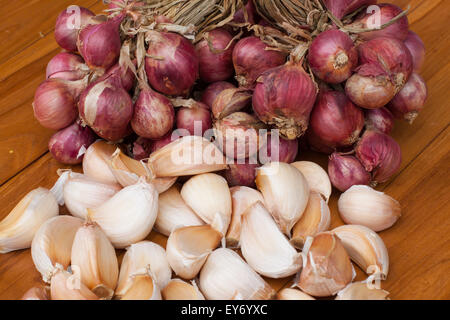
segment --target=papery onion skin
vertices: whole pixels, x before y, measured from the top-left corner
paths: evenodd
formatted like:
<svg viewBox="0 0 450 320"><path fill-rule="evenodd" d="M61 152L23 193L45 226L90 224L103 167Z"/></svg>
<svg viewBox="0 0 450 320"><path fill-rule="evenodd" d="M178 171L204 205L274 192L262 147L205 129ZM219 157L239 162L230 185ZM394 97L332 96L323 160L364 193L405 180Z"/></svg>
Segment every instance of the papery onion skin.
<svg viewBox="0 0 450 320"><path fill-rule="evenodd" d="M239 88L232 88L224 90L218 95L214 101L211 109L213 114L214 118L219 119L226 117L231 114L242 110L248 106L251 102L252 98L252 91Z"/></svg>
<svg viewBox="0 0 450 320"><path fill-rule="evenodd" d="M81 56L72 53L66 52L61 52L52 58L48 64L46 70L46 78L55 78L67 80L71 81L75 80L79 80L85 77L88 73L89 69L85 63Z"/></svg>
<svg viewBox="0 0 450 320"><path fill-rule="evenodd" d="M77 6L71 6L61 12L57 19L55 27L55 39L59 46L65 50L74 52L77 51L77 37L79 30L89 22L91 17L96 16L93 12L86 8ZM77 18L77 12L79 9L80 26L75 26ZM75 28L69 28L70 23Z"/></svg>
<svg viewBox="0 0 450 320"><path fill-rule="evenodd" d="M337 0L339 1L333 0L322 0L328 10L337 18L340 19L346 15L364 6L372 5L377 3L377 0Z"/></svg>
<svg viewBox="0 0 450 320"><path fill-rule="evenodd" d="M199 76L199 60L196 53L195 48L189 40L180 35L174 33L160 32L155 32L150 33L147 37L149 41L149 47L146 60L145 68L149 82L152 88L166 95L173 96L187 96L190 92L192 87Z"/></svg>
<svg viewBox="0 0 450 320"><path fill-rule="evenodd" d="M423 42L419 36L415 33L413 31L409 31L406 39L404 43L409 50L412 56L413 64L413 68L415 72L420 72L423 66L425 59L425 46Z"/></svg>
<svg viewBox="0 0 450 320"><path fill-rule="evenodd" d="M247 14L247 21L246 21L245 17L244 10L243 8L239 9L235 14L233 20L234 23L246 23L246 22L250 23L251 25L255 24L258 18L258 14L255 6L253 0L248 0L247 5L246 3L245 7Z"/></svg>
<svg viewBox="0 0 450 320"><path fill-rule="evenodd" d="M204 90L202 94L201 101L205 104L211 109L213 105L214 101L221 92L227 89L236 88L234 85L228 82L224 81L218 81L220 82L215 82L211 84Z"/></svg>
<svg viewBox="0 0 450 320"><path fill-rule="evenodd" d="M116 75L120 77L122 81L122 85L125 90L129 91L133 88L136 81L136 77L132 70L129 68L122 66L118 63L106 71L105 76L112 75Z"/></svg>
<svg viewBox="0 0 450 320"><path fill-rule="evenodd" d="M295 161L297 157L299 149L299 143L298 139L290 140L285 139L281 137L278 137L278 141L269 134L265 145L266 147L266 154L264 155L260 154L260 162L264 164L270 162L280 162L291 163Z"/></svg>
<svg viewBox="0 0 450 320"><path fill-rule="evenodd" d="M375 109L369 109L365 111L365 118L366 128L371 129L377 130L386 134L390 134L393 128L394 124L394 117L390 111L386 107Z"/></svg>
<svg viewBox="0 0 450 320"><path fill-rule="evenodd" d="M355 185L369 185L371 179L370 174L366 171L364 167L358 159L354 156L342 155L336 152L330 156L328 164L328 174L333 185L336 188L342 192L344 192L352 186Z"/></svg>
<svg viewBox="0 0 450 320"><path fill-rule="evenodd" d="M190 135L194 135L203 136L206 131L212 128L212 124L211 113L208 108L208 106L200 102L199 102L194 105L189 107L181 107L177 112L176 119L177 129L184 129L189 131Z"/></svg>
<svg viewBox="0 0 450 320"><path fill-rule="evenodd" d="M255 181L256 177L256 170L259 166L259 164L244 163L244 164L233 163L229 165L229 169L225 170L223 174L224 178L227 180L229 187L238 186L256 187ZM248 162L248 158L246 161Z"/></svg>
<svg viewBox="0 0 450 320"><path fill-rule="evenodd" d="M311 68L315 75L325 82L335 84L340 83L348 79L352 74L358 63L358 54L352 39L345 33L339 30L332 29L321 33L320 33L313 41L309 49L308 61Z"/></svg>

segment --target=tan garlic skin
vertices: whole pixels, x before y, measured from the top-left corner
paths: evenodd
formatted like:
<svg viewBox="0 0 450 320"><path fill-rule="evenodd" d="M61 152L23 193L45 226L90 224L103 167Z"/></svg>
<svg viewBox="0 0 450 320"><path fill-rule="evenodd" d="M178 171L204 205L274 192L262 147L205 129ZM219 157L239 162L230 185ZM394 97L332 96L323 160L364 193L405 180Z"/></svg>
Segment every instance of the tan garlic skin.
<svg viewBox="0 0 450 320"><path fill-rule="evenodd" d="M32 287L22 296L21 300L50 300L49 289L48 287Z"/></svg>
<svg viewBox="0 0 450 320"><path fill-rule="evenodd" d="M384 193L377 191L368 186L353 186L341 195L338 201L338 209L341 217L346 224L364 225L376 232L382 231L391 227L401 216L401 208L399 202Z"/></svg>
<svg viewBox="0 0 450 320"><path fill-rule="evenodd" d="M119 185L117 180L110 169L109 164L111 160L113 154L118 147L114 144L110 144L103 140L99 140L89 146L83 157L83 161L82 165L84 174L89 177L96 181L108 184Z"/></svg>
<svg viewBox="0 0 450 320"><path fill-rule="evenodd" d="M309 161L299 161L290 164L297 168L304 176L307 181L311 191L317 192L323 196L327 203L331 195L332 191L332 186L327 172L319 165L313 162Z"/></svg>
<svg viewBox="0 0 450 320"><path fill-rule="evenodd" d="M162 290L162 294L163 300L205 300L204 296L199 290L195 284L196 283L190 284L180 279L172 279L166 287Z"/></svg>
<svg viewBox="0 0 450 320"><path fill-rule="evenodd" d="M305 293L297 289L291 288L284 288L277 293L277 300L316 300L316 299Z"/></svg>
<svg viewBox="0 0 450 320"><path fill-rule="evenodd" d="M379 288L372 288L370 284L363 282L355 282L350 284L346 287L337 293L335 300L391 300L388 298L389 292Z"/></svg>
<svg viewBox="0 0 450 320"><path fill-rule="evenodd" d="M120 300L161 300L161 292L154 279L150 274L145 273L143 274L138 274L133 276L131 280L131 285L126 291L120 298Z"/></svg>
<svg viewBox="0 0 450 320"><path fill-rule="evenodd" d="M50 291L51 295L51 300L98 300L99 298L82 283L78 276L72 274L62 269L62 267L58 265L51 279Z"/></svg>

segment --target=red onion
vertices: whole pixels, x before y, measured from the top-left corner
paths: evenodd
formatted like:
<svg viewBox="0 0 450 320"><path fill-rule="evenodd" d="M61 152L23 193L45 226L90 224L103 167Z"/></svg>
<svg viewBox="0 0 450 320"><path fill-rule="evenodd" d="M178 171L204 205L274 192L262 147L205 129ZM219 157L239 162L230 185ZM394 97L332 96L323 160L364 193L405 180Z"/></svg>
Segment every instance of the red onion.
<svg viewBox="0 0 450 320"><path fill-rule="evenodd" d="M245 5L245 9L247 16L247 20L244 12L244 8L239 9L235 14L233 20L234 23L239 23L237 24L245 23L249 22L252 26L253 25L255 24L258 18L258 16L256 8L253 2L253 0L248 0L247 4Z"/></svg>
<svg viewBox="0 0 450 320"><path fill-rule="evenodd" d="M61 52L52 58L48 64L46 70L46 78L55 78L72 81L75 80L79 80L85 77L89 73L89 69L82 58L78 55L66 52Z"/></svg>
<svg viewBox="0 0 450 320"><path fill-rule="evenodd" d="M300 63L289 62L282 66L268 70L261 77L255 89L253 97L253 108L259 119L265 123L272 125L279 129L282 136L291 140L300 137L307 130L310 114L317 96L317 88L309 75L304 70Z"/></svg>
<svg viewBox="0 0 450 320"><path fill-rule="evenodd" d="M80 121L78 121L68 127L56 133L50 138L48 146L49 150L54 158L61 163L73 165L82 163L84 153L89 146L95 141L95 133L87 126L83 127Z"/></svg>
<svg viewBox="0 0 450 320"><path fill-rule="evenodd" d="M348 79L352 74L358 63L358 53L351 38L345 33L339 30L333 30L333 29L321 33L314 39L310 47L308 58L310 66L315 75L325 82L334 84L342 82Z"/></svg>
<svg viewBox="0 0 450 320"><path fill-rule="evenodd" d="M242 110L250 104L252 99L252 95L251 91L245 89L239 88L230 88L222 91L216 98L212 106L212 111L213 115L216 119L220 119L225 117L235 112Z"/></svg>
<svg viewBox="0 0 450 320"><path fill-rule="evenodd" d="M328 10L337 18L340 19L346 15L351 13L364 6L373 5L371 4L376 4L377 0L337 0L339 1L333 0L322 0Z"/></svg>
<svg viewBox="0 0 450 320"><path fill-rule="evenodd" d="M388 105L389 110L393 113L395 117L399 118L403 118L411 123L415 120L418 114L423 108L425 104L427 97L427 87L425 82L421 76L416 73L413 73L409 80L403 88L394 98Z"/></svg>
<svg viewBox="0 0 450 320"><path fill-rule="evenodd" d="M336 91L328 91L320 93L310 118L310 131L316 136L327 146L334 149L338 147L343 147L352 145L357 141L364 126L364 114L362 110L354 105L346 96L344 93Z"/></svg>
<svg viewBox="0 0 450 320"><path fill-rule="evenodd" d="M234 73L232 58L233 49L235 44L232 36L229 32L222 28L218 28L206 33L205 38L196 45L196 49L199 59L199 71L201 80L208 83L225 80L231 77Z"/></svg>
<svg viewBox="0 0 450 320"><path fill-rule="evenodd" d="M352 186L355 185L369 185L371 178L369 173L365 169L361 163L356 157L352 156L346 156L335 152L330 156L328 164L328 173L333 186L342 192L344 192Z"/></svg>
<svg viewBox="0 0 450 320"><path fill-rule="evenodd" d="M272 137L272 135L268 135L268 138L266 142L266 154L262 154L260 151L260 162L264 164L270 162L280 162L291 163L295 161L297 157L299 148L299 143L298 139L292 140L283 139L282 137Z"/></svg>
<svg viewBox="0 0 450 320"><path fill-rule="evenodd" d="M68 51L77 51L77 36L80 29L90 22L90 18L96 15L88 9L83 7L75 6L69 6L68 8L61 12L57 19L55 27L55 39L59 46L64 49Z"/></svg>
<svg viewBox="0 0 450 320"><path fill-rule="evenodd" d="M390 111L386 107L375 109L369 109L365 111L365 118L366 128L371 129L377 130L386 134L388 134L392 131L394 124L394 117Z"/></svg>
<svg viewBox="0 0 450 320"><path fill-rule="evenodd" d="M262 73L269 69L279 66L285 63L286 59L286 54L272 50L265 50L269 47L257 37L251 36L240 40L236 45L233 51L233 62L236 74L236 78L241 87L253 87L256 81Z"/></svg>
<svg viewBox="0 0 450 320"><path fill-rule="evenodd" d="M91 83L87 89L82 94L79 103L79 110L82 120L93 129L95 133L106 140L117 141L127 136L130 132L129 123L133 114L133 104L130 95L123 89L121 79L116 75L108 75L110 76L100 78L97 82Z"/></svg>
<svg viewBox="0 0 450 320"><path fill-rule="evenodd" d="M223 177L227 180L229 187L239 186L256 187L255 181L256 177L256 169L260 166L257 164L252 164L246 163L244 164L230 164L228 169L223 172Z"/></svg>
<svg viewBox="0 0 450 320"><path fill-rule="evenodd" d="M365 131L361 139L358 143L355 149L357 158L359 159L367 171L371 172L373 181L380 183L384 182L391 178L400 168L401 162L401 150L399 145L393 138L388 135L378 131L369 129Z"/></svg>
<svg viewBox="0 0 450 320"><path fill-rule="evenodd" d="M152 140L140 137L138 137L136 141L133 143L132 150L133 158L137 160L142 160L148 158L151 152L153 144Z"/></svg>
<svg viewBox="0 0 450 320"><path fill-rule="evenodd" d="M156 90L164 94L172 96L187 96L198 77L199 71L199 61L194 47L190 41L182 36L174 33L158 32L154 31L147 34L149 45L148 54L145 67L150 85Z"/></svg>
<svg viewBox="0 0 450 320"><path fill-rule="evenodd" d="M205 103L210 109L212 108L213 104L214 101L219 94L224 90L236 87L232 84L228 82L223 81L219 81L211 84L205 89L202 95L201 102Z"/></svg>
<svg viewBox="0 0 450 320"><path fill-rule="evenodd" d="M200 102L193 101L195 102L182 107L178 111L176 117L176 123L178 129L184 129L188 131L192 135L203 136L206 131L212 128L212 124L211 113L209 110L208 106Z"/></svg>
<svg viewBox="0 0 450 320"><path fill-rule="evenodd" d="M406 46L409 50L412 56L413 63L413 67L414 71L419 72L420 72L425 60L425 47L423 42L419 36L415 33L413 31L409 31L406 39L404 42Z"/></svg>
<svg viewBox="0 0 450 320"><path fill-rule="evenodd" d="M114 75L116 75L120 77L122 81L122 85L125 90L129 91L133 88L135 83L136 77L132 70L126 66L122 66L118 63L112 67L107 71L106 70L105 76Z"/></svg>

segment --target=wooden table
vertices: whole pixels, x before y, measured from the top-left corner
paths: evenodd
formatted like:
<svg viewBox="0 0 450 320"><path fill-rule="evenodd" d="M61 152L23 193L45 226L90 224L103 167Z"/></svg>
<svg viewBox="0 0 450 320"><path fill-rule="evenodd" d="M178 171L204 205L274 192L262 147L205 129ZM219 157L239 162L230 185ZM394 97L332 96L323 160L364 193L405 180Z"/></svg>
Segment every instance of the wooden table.
<svg viewBox="0 0 450 320"><path fill-rule="evenodd" d="M403 215L395 226L380 234L388 247L391 263L389 277L381 286L391 292L391 299L450 299L450 218L449 214L450 132L449 73L450 34L447 25L450 20L450 0L394 0L396 4L404 8L410 3L412 10L409 16L411 28L421 36L427 46L427 60L422 74L428 83L429 97L426 107L412 126L403 122L396 123L393 135L402 147L403 155L402 169L392 181L377 187L400 201ZM98 13L105 8L99 0L0 0L0 116L0 220L4 217L26 193L39 186L50 187L57 180L56 169L62 167L48 154L47 143L52 131L45 129L34 119L31 105L36 87L44 80L46 64L59 50L53 36L54 23L59 12L71 4L85 6ZM29 249L0 255L0 299L19 299L28 288L41 284L40 276L34 267ZM335 192L330 202L332 213L332 227L342 224L335 205L339 194ZM325 165L326 157L310 154L302 154L299 159L313 159ZM290 278L270 282L277 289L291 284ZM154 232L148 238L164 245L165 238ZM358 270L358 279L364 279L362 272Z"/></svg>

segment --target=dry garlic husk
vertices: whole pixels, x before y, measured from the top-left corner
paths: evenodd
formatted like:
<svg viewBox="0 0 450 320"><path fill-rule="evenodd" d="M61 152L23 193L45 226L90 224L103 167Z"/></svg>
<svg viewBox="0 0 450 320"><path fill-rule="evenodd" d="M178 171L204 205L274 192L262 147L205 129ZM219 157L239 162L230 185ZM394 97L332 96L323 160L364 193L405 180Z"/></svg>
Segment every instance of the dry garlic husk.
<svg viewBox="0 0 450 320"><path fill-rule="evenodd" d="M180 228L173 231L170 235L168 239L166 248L167 252L167 258L170 265L175 273L182 278L189 280L195 278L205 262L208 256L219 244L222 238L222 234L209 225L202 226L192 226Z"/></svg>
<svg viewBox="0 0 450 320"><path fill-rule="evenodd" d="M149 270L153 277L158 288L164 288L169 282L172 275L172 271L167 260L166 252L162 247L155 243L148 241L141 241L128 247L122 261L117 287L115 293L119 296L125 295L133 283L133 275L137 274L143 270Z"/></svg>
<svg viewBox="0 0 450 320"><path fill-rule="evenodd" d="M83 224L83 220L72 216L57 216L48 220L40 227L32 241L31 250L32 258L37 270L41 273L44 282L50 283L51 278L57 264L62 266L65 270L70 265L71 259L71 251L74 238L77 231Z"/></svg>
<svg viewBox="0 0 450 320"><path fill-rule="evenodd" d="M346 224L353 224L365 226L377 232L390 228L401 216L401 208L399 202L382 192L377 191L368 186L357 185L359 186L353 186L341 195L338 201L338 209L341 217Z"/></svg>
<svg viewBox="0 0 450 320"><path fill-rule="evenodd" d="M112 156L117 148L116 144L112 144L105 142L107 141L99 140L89 146L83 157L83 161L82 165L84 174L89 177L96 181L108 184L118 184L117 180L110 169L109 164L111 160Z"/></svg>
<svg viewBox="0 0 450 320"><path fill-rule="evenodd" d="M0 253L5 253L16 250L30 248L34 235L42 224L49 219L59 214L59 207L54 195L48 189L42 188L37 188L26 195L0 223Z"/></svg>
<svg viewBox="0 0 450 320"><path fill-rule="evenodd" d="M389 258L387 249L381 237L374 231L366 227L358 225L343 225L332 230L332 232L338 236L350 257L363 271L370 275L376 276L380 275L382 279L386 279L389 269Z"/></svg>
<svg viewBox="0 0 450 320"><path fill-rule="evenodd" d="M131 282L125 293L121 297L120 295L120 300L161 300L161 294L160 290L151 274L143 273L144 274L139 274L131 276Z"/></svg>
<svg viewBox="0 0 450 320"><path fill-rule="evenodd" d="M105 234L97 224L89 221L78 229L73 242L71 254L71 267L74 273L80 272L80 277L82 282L99 297L108 299L112 298L117 283L119 271L117 257L113 246Z"/></svg>
<svg viewBox="0 0 450 320"><path fill-rule="evenodd" d="M30 289L22 296L21 300L50 300L49 293L49 288L47 287L34 287Z"/></svg>
<svg viewBox="0 0 450 320"><path fill-rule="evenodd" d="M289 236L292 228L301 217L307 205L310 191L308 184L302 173L290 164L278 162L271 162L257 169L256 185L263 195L267 208L277 223L283 233Z"/></svg>
<svg viewBox="0 0 450 320"><path fill-rule="evenodd" d="M258 201L242 214L242 221L240 241L242 254L249 265L257 272L262 275L272 278L283 278L294 274L299 271L302 266L302 255L296 251L279 229L277 225L267 210L262 203Z"/></svg>
<svg viewBox="0 0 450 320"><path fill-rule="evenodd" d="M316 299L307 294L297 289L291 288L284 288L277 293L277 300L314 300Z"/></svg>
<svg viewBox="0 0 450 320"><path fill-rule="evenodd" d="M264 205L264 199L261 193L254 189L248 187L242 186L231 187L230 189L232 200L232 215L230 225L227 232L226 237L226 243L227 247L233 248L237 248L241 245L239 244L241 231L241 215L252 205L258 201L261 201Z"/></svg>
<svg viewBox="0 0 450 320"><path fill-rule="evenodd" d="M303 252L304 256L304 264L303 269L296 280L296 284L302 291L315 297L325 297L334 295L340 290L344 288L352 281L354 274L354 270L349 257L346 251L338 237L332 233L328 232L323 232L315 236L308 249L309 243L305 244Z"/></svg>
<svg viewBox="0 0 450 320"><path fill-rule="evenodd" d="M227 168L226 160L221 151L212 143L203 137L195 136L186 136L176 140L162 148L152 153L148 161L148 167L156 178L170 177L189 176L223 170Z"/></svg>
<svg viewBox="0 0 450 320"><path fill-rule="evenodd" d="M132 244L145 239L150 232L155 222L158 211L158 193L153 185L141 180L136 184L125 188L115 194L112 198L102 205L94 209L88 209L88 218L98 224L106 234L115 248L124 248Z"/></svg>
<svg viewBox="0 0 450 320"><path fill-rule="evenodd" d="M338 292L335 300L391 300L387 297L389 294L389 292L382 289L377 288L373 287L369 284L363 281L364 282L355 282L350 284L345 288Z"/></svg>
<svg viewBox="0 0 450 320"><path fill-rule="evenodd" d="M321 166L313 162L307 161L299 161L291 164L299 170L303 174L307 181L311 191L314 191L319 193L323 196L327 203L329 199L332 192L332 187L331 182L327 173Z"/></svg>
<svg viewBox="0 0 450 320"><path fill-rule="evenodd" d="M331 219L329 207L323 198L319 193L312 191L310 195L306 209L299 221L295 225L292 230L291 243L297 248L302 249L308 236L313 236L318 233L329 230Z"/></svg>
<svg viewBox="0 0 450 320"><path fill-rule="evenodd" d="M82 283L78 275L71 274L63 269L62 266L58 265L51 279L50 291L51 293L51 300L98 300L99 298L90 290Z"/></svg>
<svg viewBox="0 0 450 320"><path fill-rule="evenodd" d="M162 291L162 296L164 300L206 300L202 294L197 287L194 282L190 284L180 279L172 279L168 284Z"/></svg>
<svg viewBox="0 0 450 320"><path fill-rule="evenodd" d="M224 248L219 248L212 252L208 258L200 273L199 280L199 286L201 291L208 300L229 300L238 297L243 300L268 300L273 298L276 293L271 286L244 261L237 253L230 249Z"/></svg>
<svg viewBox="0 0 450 320"><path fill-rule="evenodd" d="M225 235L230 224L232 208L232 203L230 191L227 182L222 176L212 173L208 173L195 176L189 179L183 186L181 190L181 195L186 204L204 221L220 232Z"/></svg>
<svg viewBox="0 0 450 320"><path fill-rule="evenodd" d="M155 222L154 229L160 233L168 237L172 232L174 230L181 227L204 225L204 221L197 216L190 207L188 207L182 198L178 186L172 186L169 190L159 195L158 206L158 215Z"/></svg>

